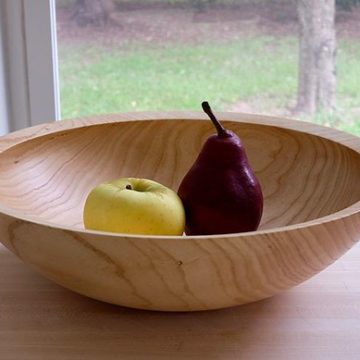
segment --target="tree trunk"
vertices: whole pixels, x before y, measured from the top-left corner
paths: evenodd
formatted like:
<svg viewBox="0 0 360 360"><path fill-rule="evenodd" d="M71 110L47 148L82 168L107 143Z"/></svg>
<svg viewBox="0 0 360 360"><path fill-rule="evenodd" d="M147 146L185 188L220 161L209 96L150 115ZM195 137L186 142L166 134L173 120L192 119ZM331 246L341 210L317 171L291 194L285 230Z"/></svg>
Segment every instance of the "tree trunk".
<svg viewBox="0 0 360 360"><path fill-rule="evenodd" d="M301 112L309 114L313 114L317 111L327 111L331 112L335 108L336 94L336 74L335 70L336 58L335 8L335 0L298 0L299 34L299 69L298 94L296 112Z"/></svg>
<svg viewBox="0 0 360 360"><path fill-rule="evenodd" d="M76 22L80 26L87 26L89 25L102 26L106 24L110 21L117 22L112 18L114 18L115 6L114 0L76 0L74 5L74 9L72 17Z"/></svg>

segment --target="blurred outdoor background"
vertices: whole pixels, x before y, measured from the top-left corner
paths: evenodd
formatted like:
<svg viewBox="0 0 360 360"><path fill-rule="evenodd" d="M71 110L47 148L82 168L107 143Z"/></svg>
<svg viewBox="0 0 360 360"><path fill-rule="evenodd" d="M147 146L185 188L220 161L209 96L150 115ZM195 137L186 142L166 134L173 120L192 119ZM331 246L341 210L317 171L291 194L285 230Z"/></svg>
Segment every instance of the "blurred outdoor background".
<svg viewBox="0 0 360 360"><path fill-rule="evenodd" d="M316 122L360 135L360 6L358 0L341 0L336 3L334 31L336 35L336 47L333 58L335 68L336 88L334 99L312 109L300 105L299 94L299 17L297 0L97 0L57 0L57 19L61 105L62 119L98 114L142 110L201 110L200 103L207 99L215 111L233 111L279 115Z"/></svg>

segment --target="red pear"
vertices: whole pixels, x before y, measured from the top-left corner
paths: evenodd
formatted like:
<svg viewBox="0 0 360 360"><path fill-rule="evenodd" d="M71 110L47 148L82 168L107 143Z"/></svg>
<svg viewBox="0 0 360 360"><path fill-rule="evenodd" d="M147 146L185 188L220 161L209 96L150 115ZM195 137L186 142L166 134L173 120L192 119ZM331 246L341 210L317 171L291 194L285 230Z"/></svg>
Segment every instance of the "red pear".
<svg viewBox="0 0 360 360"><path fill-rule="evenodd" d="M185 231L187 235L206 235L236 233L257 230L261 219L263 208L263 197L261 187L250 165L241 139L233 132L224 128L216 118L207 102L203 102L202 107L212 121L218 133L211 135L204 144L196 160L180 184L178 194L184 205L186 216L186 224Z"/></svg>

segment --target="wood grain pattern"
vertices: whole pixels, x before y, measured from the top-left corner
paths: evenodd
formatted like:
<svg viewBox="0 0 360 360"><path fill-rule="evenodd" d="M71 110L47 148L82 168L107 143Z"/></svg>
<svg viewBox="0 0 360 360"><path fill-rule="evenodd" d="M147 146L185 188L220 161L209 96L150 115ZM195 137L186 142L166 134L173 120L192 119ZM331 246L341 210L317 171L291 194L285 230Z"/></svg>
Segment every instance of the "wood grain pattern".
<svg viewBox="0 0 360 360"><path fill-rule="evenodd" d="M187 311L222 308L255 301L275 294L298 284L322 270L352 247L360 235L360 146L358 138L337 131L307 123L269 117L229 113L219 113L225 126L238 133L243 140L251 163L261 182L265 197L265 208L260 230L256 232L223 236L197 237L144 237L84 231L82 224L82 210L85 199L91 188L102 181L127 176L151 178L175 189L194 160L207 136L215 131L201 113L132 113L69 121L39 126L11 134L0 140L0 239L14 253L47 277L68 288L85 295L108 302L142 309Z"/></svg>

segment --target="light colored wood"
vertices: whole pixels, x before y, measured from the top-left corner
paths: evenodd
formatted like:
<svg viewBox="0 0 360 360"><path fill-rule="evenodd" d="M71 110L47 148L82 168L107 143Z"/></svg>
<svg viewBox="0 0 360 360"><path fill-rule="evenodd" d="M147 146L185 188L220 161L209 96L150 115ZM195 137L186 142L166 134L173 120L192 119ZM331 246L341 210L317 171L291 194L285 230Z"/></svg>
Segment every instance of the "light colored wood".
<svg viewBox="0 0 360 360"><path fill-rule="evenodd" d="M69 291L39 276L0 245L0 360L65 360L106 360L110 359L157 360L161 359L192 360L305 360L358 360L360 351L359 333L360 329L360 243L343 257L324 271L301 285L269 299L246 305L214 311L186 313L172 313L152 312L129 309L92 300Z"/></svg>
<svg viewBox="0 0 360 360"><path fill-rule="evenodd" d="M82 208L89 190L100 182L122 176L148 177L176 189L208 135L214 132L211 123L201 113L132 113L69 121L39 126L11 134L1 140L0 167L0 240L17 256L50 279L76 292L111 303L142 309L188 311L223 308L251 302L268 297L299 284L325 268L351 248L360 236L360 148L359 139L350 135L311 124L284 119L228 113L219 114L225 126L238 133L244 142L252 165L260 179L265 197L265 210L260 230L255 232L223 236L195 237L146 237L86 231L82 229Z"/></svg>

